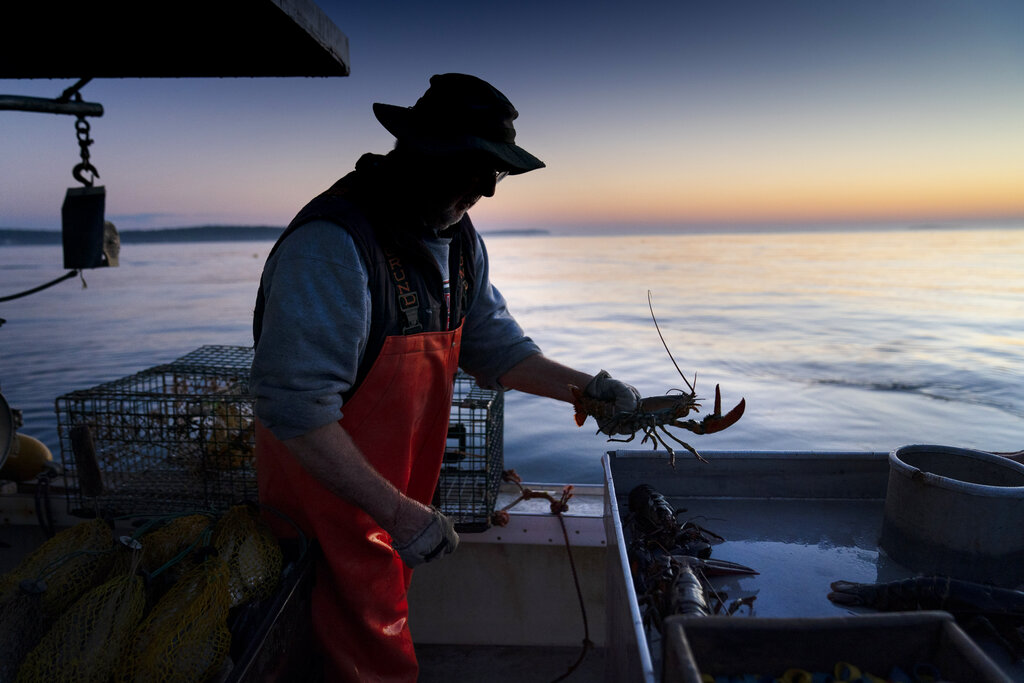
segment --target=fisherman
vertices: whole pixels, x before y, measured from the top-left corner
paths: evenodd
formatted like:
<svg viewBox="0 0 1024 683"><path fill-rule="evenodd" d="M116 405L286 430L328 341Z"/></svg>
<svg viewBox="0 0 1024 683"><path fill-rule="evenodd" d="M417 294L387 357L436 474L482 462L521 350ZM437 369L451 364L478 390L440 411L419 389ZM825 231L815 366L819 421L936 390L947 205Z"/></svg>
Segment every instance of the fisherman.
<svg viewBox="0 0 1024 683"><path fill-rule="evenodd" d="M456 369L461 367L486 389L515 389L571 403L570 385L583 386L590 397L614 402L616 412L635 408L638 392L602 372L595 377L547 359L512 317L501 294L489 283L487 250L466 212L482 197L492 197L502 178L542 168L544 163L514 143L516 110L502 93L480 78L461 74L432 76L428 90L411 108L374 103L374 116L397 140L388 155L364 154L351 172L305 206L284 232L265 263L254 316L255 356L251 379L256 398L256 459L260 501L285 515L322 548L312 601L314 630L323 655L326 681L416 680L418 668L407 622L407 592L413 568L454 551L459 541L451 520L430 504L438 480ZM275 531L282 536L295 533L277 519Z"/></svg>

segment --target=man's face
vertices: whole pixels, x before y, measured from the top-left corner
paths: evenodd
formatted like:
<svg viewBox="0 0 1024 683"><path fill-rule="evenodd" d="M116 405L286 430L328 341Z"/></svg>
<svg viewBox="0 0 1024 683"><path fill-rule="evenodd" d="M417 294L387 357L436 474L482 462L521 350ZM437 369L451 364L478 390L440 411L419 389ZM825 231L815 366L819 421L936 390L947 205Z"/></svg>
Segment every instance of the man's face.
<svg viewBox="0 0 1024 683"><path fill-rule="evenodd" d="M423 217L428 226L440 230L456 223L483 197L490 197L494 195L497 183L507 174L497 169L493 160L484 155L460 155L453 157L446 157L429 170L429 177L425 179L425 187L423 207Z"/></svg>

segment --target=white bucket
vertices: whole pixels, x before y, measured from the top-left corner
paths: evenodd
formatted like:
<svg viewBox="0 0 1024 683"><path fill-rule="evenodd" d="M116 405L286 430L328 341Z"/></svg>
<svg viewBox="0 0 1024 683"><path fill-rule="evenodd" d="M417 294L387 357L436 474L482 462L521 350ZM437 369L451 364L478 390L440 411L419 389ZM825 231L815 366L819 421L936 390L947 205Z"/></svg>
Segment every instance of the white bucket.
<svg viewBox="0 0 1024 683"><path fill-rule="evenodd" d="M1024 582L1024 465L991 453L936 445L911 445L895 449L889 456L890 469L880 547L895 561L919 573L943 575L1015 588Z"/></svg>

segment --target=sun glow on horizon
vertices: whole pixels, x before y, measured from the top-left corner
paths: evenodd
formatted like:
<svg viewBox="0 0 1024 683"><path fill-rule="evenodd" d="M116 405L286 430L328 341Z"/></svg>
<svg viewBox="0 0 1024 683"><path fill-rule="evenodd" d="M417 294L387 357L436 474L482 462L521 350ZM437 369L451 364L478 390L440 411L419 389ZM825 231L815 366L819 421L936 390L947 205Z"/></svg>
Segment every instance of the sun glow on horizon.
<svg viewBox="0 0 1024 683"><path fill-rule="evenodd" d="M636 3L628 8L578 3L523 3L511 13L485 3L445 3L416 15L424 24L390 16L386 5L316 1L353 40L353 76L339 79L98 79L84 88L84 98L104 104L104 116L94 120L92 158L108 191L107 213L125 218L119 228L174 227L198 223L284 225L311 198L350 170L363 152L387 153L394 141L372 116L372 102L412 105L433 73L455 71L478 74L506 93L518 108L517 142L546 162L547 168L507 180L472 212L478 223L551 223L864 221L1024 218L1024 43L1020 41L1024 2L983 0L973 3L832 3L804 0L787 3ZM62 202L78 152L71 119L0 111L0 227L58 228ZM70 82L0 81L0 92L53 98ZM493 48L514 31L519 46L515 60Z"/></svg>

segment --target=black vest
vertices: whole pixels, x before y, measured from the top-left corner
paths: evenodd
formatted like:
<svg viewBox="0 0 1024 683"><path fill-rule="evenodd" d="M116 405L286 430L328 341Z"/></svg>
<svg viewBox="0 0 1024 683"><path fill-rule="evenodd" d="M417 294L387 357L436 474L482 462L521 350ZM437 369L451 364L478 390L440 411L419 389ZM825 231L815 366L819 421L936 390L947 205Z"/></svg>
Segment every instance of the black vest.
<svg viewBox="0 0 1024 683"><path fill-rule="evenodd" d="M467 215L449 229L452 235L449 253L450 303L445 299L441 275L432 255L416 237L411 226L398 224L403 219L382 200L385 192L376 173L361 170L362 159L356 170L314 199L299 212L279 238L270 252L271 257L286 238L303 225L315 220L328 220L350 233L367 269L372 311L370 333L355 382L344 398L354 393L372 366L387 336L446 330L447 322L452 330L461 324L471 303L470 297L477 274L475 270L476 231ZM253 319L254 341L258 346L265 304L261 279Z"/></svg>

